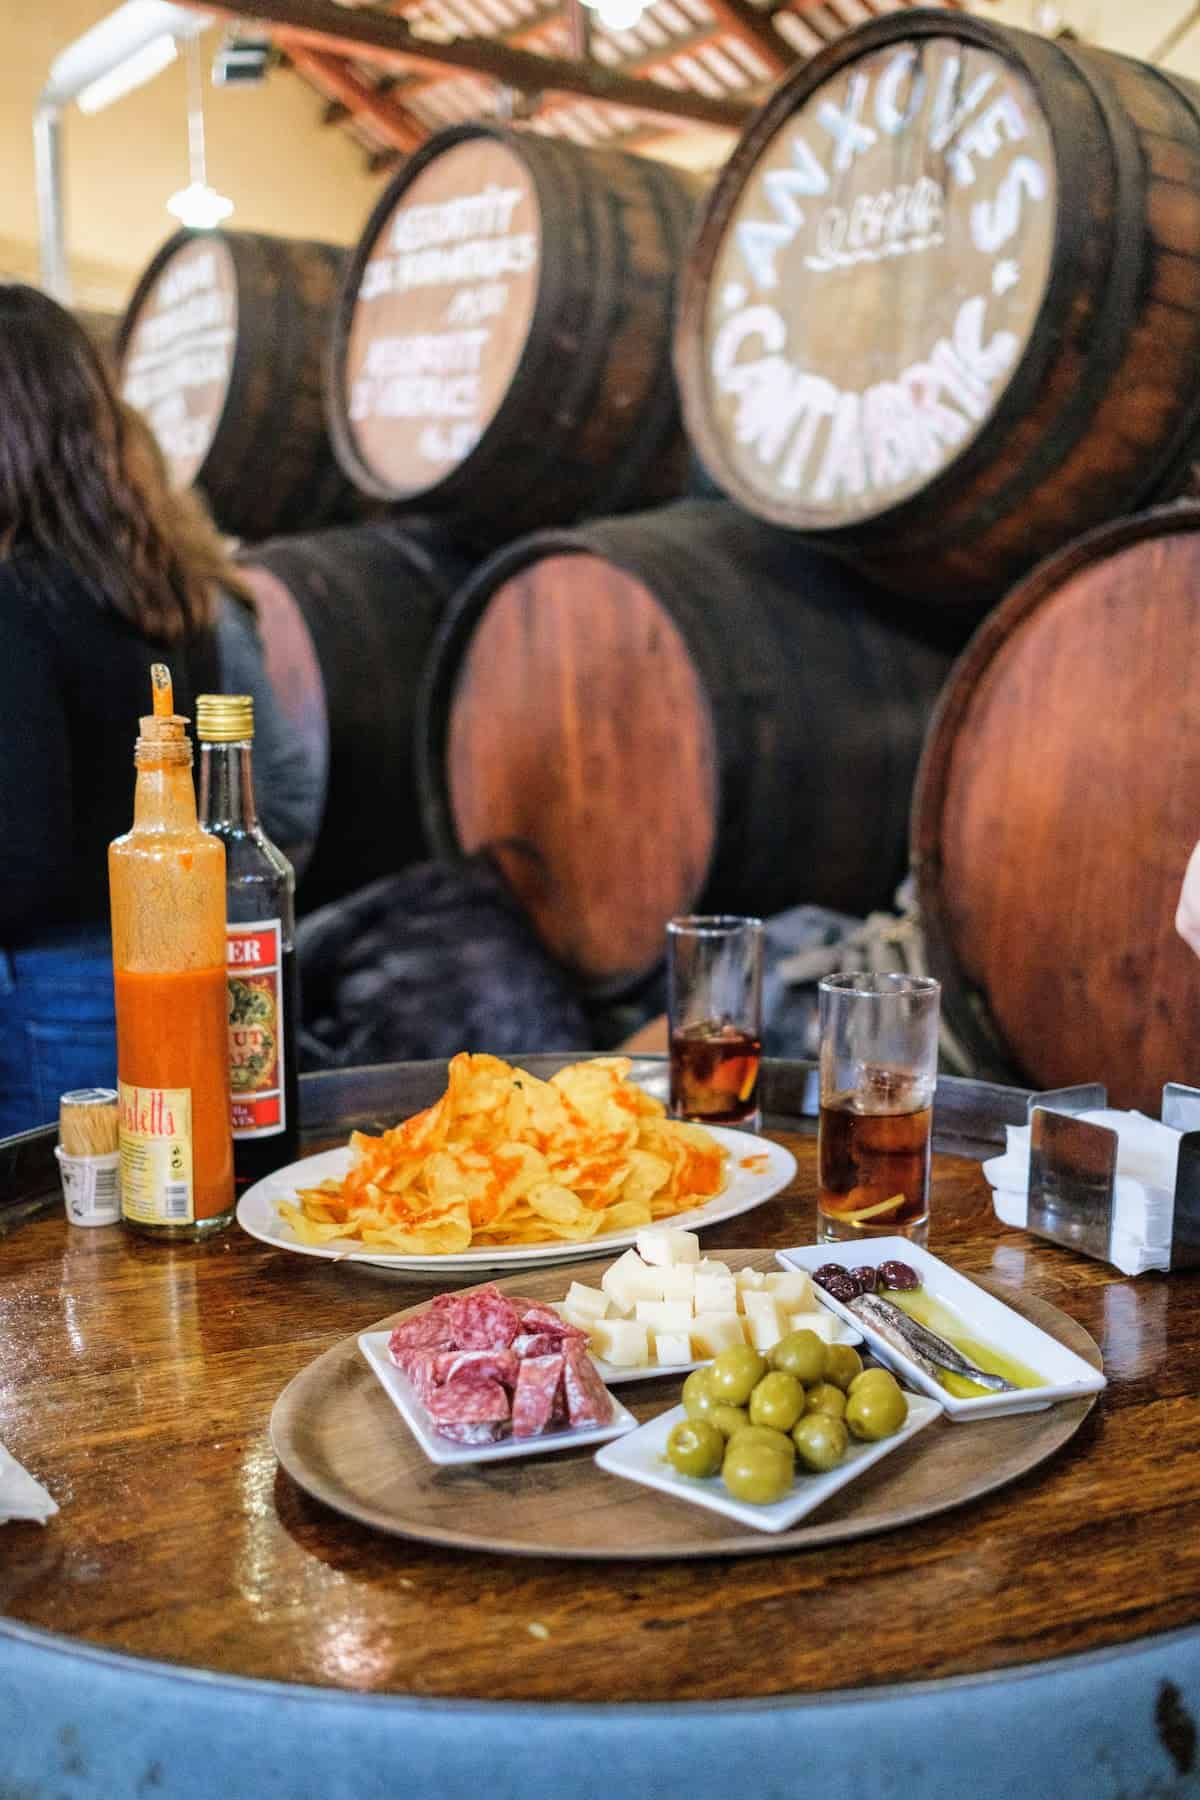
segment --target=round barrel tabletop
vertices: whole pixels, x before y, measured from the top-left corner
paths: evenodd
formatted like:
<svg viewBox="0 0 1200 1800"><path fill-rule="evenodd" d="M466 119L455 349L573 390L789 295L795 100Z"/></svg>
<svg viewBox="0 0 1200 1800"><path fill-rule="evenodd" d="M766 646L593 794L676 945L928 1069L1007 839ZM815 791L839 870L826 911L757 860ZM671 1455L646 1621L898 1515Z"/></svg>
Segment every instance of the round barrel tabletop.
<svg viewBox="0 0 1200 1800"><path fill-rule="evenodd" d="M998 1223L979 1162L1026 1113L1020 1091L944 1080L939 1089L929 1248L959 1269L1052 1303L1080 1323L1102 1348L1109 1385L1080 1429L1050 1460L985 1498L884 1534L803 1551L699 1562L588 1562L464 1553L378 1534L308 1498L278 1466L267 1433L272 1405L291 1379L331 1346L430 1294L430 1284L273 1250L235 1227L201 1246L163 1246L122 1231L68 1229L56 1194L51 1131L0 1142L0 1441L50 1489L61 1510L49 1523L0 1526L0 1793L321 1795L387 1793L398 1778L412 1794L622 1793L716 1795L751 1758L763 1793L875 1794L907 1769L921 1794L980 1794L1190 1791L1199 1687L1200 1281L1192 1271L1136 1279ZM807 1244L815 1238L815 1085L810 1065L778 1062L765 1068L766 1129L797 1157L794 1182L757 1210L704 1232L705 1251ZM437 1063L305 1078L304 1107L309 1147L392 1122L437 1097L446 1071ZM527 1058L543 1074L568 1058Z"/></svg>

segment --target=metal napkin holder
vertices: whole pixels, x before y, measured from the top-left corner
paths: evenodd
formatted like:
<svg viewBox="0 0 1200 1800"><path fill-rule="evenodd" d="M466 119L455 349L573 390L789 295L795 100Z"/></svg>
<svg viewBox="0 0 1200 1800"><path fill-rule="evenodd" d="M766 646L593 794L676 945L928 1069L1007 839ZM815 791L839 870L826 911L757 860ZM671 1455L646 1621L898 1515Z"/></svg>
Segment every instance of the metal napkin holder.
<svg viewBox="0 0 1200 1800"><path fill-rule="evenodd" d="M1106 1087L1092 1084L1037 1093L1029 1097L1027 1112L1031 1130L1027 1228L1033 1234L1100 1260L1110 1261L1119 1135L1115 1130L1078 1117L1082 1112L1108 1107ZM1174 1194L1169 1269L1200 1267L1200 1088L1169 1082L1162 1088L1161 1123L1181 1132Z"/></svg>
<svg viewBox="0 0 1200 1800"><path fill-rule="evenodd" d="M1115 1213L1115 1176L1117 1172L1117 1131L1077 1116L1108 1105L1108 1091L1098 1084L1056 1088L1029 1096L1029 1208L1024 1226L1029 1232L1108 1263L1112 1258L1112 1225ZM1175 1177L1175 1206L1171 1220L1171 1269L1194 1269L1200 1265L1200 1088L1169 1081L1162 1091L1162 1123L1181 1133Z"/></svg>

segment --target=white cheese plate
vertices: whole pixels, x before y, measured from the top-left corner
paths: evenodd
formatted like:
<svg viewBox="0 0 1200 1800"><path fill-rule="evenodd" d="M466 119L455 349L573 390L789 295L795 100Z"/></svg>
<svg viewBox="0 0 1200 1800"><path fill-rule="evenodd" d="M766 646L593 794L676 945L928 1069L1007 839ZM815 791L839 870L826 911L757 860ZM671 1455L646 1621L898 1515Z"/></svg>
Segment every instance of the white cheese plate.
<svg viewBox="0 0 1200 1800"><path fill-rule="evenodd" d="M392 1362L387 1346L392 1332L383 1330L360 1334L357 1340L360 1352L390 1398L427 1458L436 1464L457 1465L505 1460L604 1443L637 1428L637 1419L612 1394L613 1418L608 1425L591 1427L567 1427L520 1439L509 1437L483 1444L459 1444L439 1434L408 1377Z"/></svg>
<svg viewBox="0 0 1200 1800"><path fill-rule="evenodd" d="M679 1475L666 1460L666 1443L674 1425L687 1416L683 1406L675 1407L601 1449L594 1458L597 1465L608 1473L645 1485L678 1499L729 1516L750 1527L769 1532L785 1531L875 1464L911 1440L920 1431L943 1413L940 1403L923 1395L909 1394L906 1424L893 1437L872 1443L852 1441L841 1464L822 1475L799 1471L787 1496L770 1505L758 1505L738 1500L728 1492L720 1476L702 1478Z"/></svg>
<svg viewBox="0 0 1200 1800"><path fill-rule="evenodd" d="M1040 1410L1060 1401L1100 1392L1107 1384L1103 1372L990 1293L917 1244L898 1236L857 1241L852 1244L826 1243L789 1248L777 1254L780 1265L813 1272L826 1263L843 1263L846 1267L871 1266L893 1259L905 1262L918 1274L923 1291L961 1317L971 1336L1043 1376L1043 1385L971 1398L954 1397L918 1365L889 1344L867 1322L821 1288L815 1289L820 1302L845 1322L859 1328L874 1354L911 1386L939 1401L950 1420L960 1422ZM880 1296L894 1299L885 1288Z"/></svg>

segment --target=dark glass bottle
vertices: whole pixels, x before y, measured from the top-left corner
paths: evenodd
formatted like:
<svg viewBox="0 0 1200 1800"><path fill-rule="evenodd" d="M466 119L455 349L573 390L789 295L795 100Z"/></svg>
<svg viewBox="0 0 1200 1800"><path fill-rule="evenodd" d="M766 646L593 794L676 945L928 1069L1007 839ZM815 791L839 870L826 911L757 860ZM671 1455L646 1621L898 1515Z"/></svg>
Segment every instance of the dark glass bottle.
<svg viewBox="0 0 1200 1800"><path fill-rule="evenodd" d="M200 746L199 815L201 826L224 842L226 855L230 1081L233 1124L235 1185L239 1191L297 1157L299 1133L296 1034L298 990L294 942L294 872L290 863L264 833L257 817L252 771L253 701L250 696L202 695L197 698L197 736Z"/></svg>

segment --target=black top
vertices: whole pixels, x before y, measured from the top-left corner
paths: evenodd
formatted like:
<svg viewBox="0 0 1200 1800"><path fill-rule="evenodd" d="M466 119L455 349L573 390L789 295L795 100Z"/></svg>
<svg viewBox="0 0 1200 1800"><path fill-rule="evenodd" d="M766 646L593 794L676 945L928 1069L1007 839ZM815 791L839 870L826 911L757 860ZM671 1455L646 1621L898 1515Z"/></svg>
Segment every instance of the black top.
<svg viewBox="0 0 1200 1800"><path fill-rule="evenodd" d="M21 550L0 564L0 945L14 946L52 926L109 921L107 846L132 824L134 781L133 751L140 717L151 712L150 665L165 660L173 673L176 711L194 717L196 693L218 688L218 668L214 634L207 633L184 649L149 642L84 585L63 560Z"/></svg>

